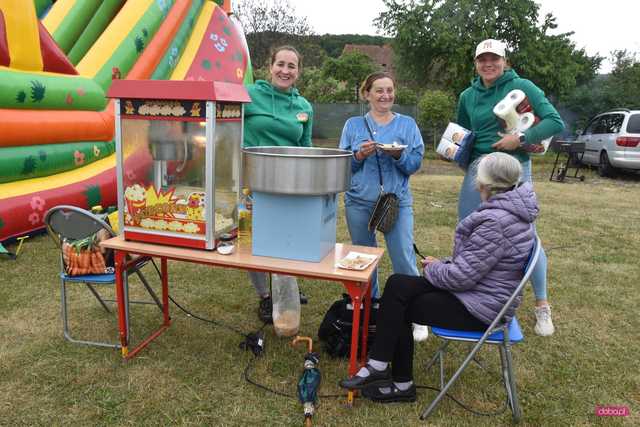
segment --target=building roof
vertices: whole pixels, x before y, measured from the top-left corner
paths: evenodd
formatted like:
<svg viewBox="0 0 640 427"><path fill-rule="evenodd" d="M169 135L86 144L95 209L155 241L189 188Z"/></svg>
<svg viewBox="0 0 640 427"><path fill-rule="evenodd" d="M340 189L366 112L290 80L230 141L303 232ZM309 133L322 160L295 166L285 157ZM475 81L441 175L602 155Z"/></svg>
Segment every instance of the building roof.
<svg viewBox="0 0 640 427"><path fill-rule="evenodd" d="M343 49L343 53L356 52L360 52L370 57L374 63L382 67L384 71L387 71L393 74L394 72L393 50L391 46L387 44L382 46L376 45L368 45L346 44Z"/></svg>

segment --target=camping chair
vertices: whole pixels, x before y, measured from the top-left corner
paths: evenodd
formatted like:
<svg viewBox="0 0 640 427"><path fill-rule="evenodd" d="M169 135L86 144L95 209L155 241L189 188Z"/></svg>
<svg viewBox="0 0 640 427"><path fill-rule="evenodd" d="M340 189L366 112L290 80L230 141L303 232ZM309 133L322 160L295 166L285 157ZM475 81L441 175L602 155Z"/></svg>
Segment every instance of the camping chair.
<svg viewBox="0 0 640 427"><path fill-rule="evenodd" d="M120 348L120 344L76 339L71 336L68 319L66 283L77 283L84 284L107 312L112 313L105 302L115 302L101 297L94 286L103 285L115 286L115 273L83 275L73 276L66 274L62 251L62 244L64 238L74 241L83 239L94 234L103 229L107 230L111 237L116 235L111 227L104 220L88 211L77 207L65 205L61 205L51 208L45 215L44 222L48 232L60 249L60 258L61 270L59 274L61 281L61 310L64 336L69 342L115 348ZM132 273L136 274L151 297L154 301L131 301L131 303L156 304L162 312L162 304L144 276L140 270L147 262L148 258L141 258L125 275L125 319L128 329L128 276Z"/></svg>
<svg viewBox="0 0 640 427"><path fill-rule="evenodd" d="M439 393L422 413L420 419L424 420L430 415L467 366L474 360L477 353L484 344L489 344L498 346L500 352L503 380L514 421L518 422L521 417L521 411L518 401L514 374L512 366L511 345L524 339L517 320L515 314L509 323L504 323L503 316L516 298L522 291L529 278L538 260L541 249L541 243L537 235L524 272L524 276L515 290L485 332L454 330L435 327L431 328L434 335L445 341L428 364L427 371L438 359L440 367L440 389ZM446 384L444 384L444 357L448 344L453 341L476 342L460 366Z"/></svg>

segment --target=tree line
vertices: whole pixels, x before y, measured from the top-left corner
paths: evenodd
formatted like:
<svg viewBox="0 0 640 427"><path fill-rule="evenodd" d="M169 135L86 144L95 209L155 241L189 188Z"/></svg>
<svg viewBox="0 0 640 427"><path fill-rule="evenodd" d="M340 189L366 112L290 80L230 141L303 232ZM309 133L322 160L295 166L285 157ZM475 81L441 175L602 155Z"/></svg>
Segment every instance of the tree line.
<svg viewBox="0 0 640 427"><path fill-rule="evenodd" d="M557 105L561 105L579 114L578 127L595 114L616 107L640 109L640 62L635 52L615 51L609 53L614 66L611 75L601 76L596 73L606 58L598 54L591 56L571 40L572 32L556 34L557 20L551 13L540 17L540 6L533 0L394 0L383 0L385 8L373 22L384 36L342 35L316 35L305 17L298 16L288 0L282 0L266 3L259 0L238 0L235 9L244 27L257 78L266 76L270 47L290 43L300 50L304 58L304 70L298 85L304 96L314 102L357 102L357 84L377 67L366 55L356 52L342 54L344 44L391 44L398 78L397 103L419 104L419 124L442 127L453 118L457 97L474 76L473 55L478 42L490 37L507 42L509 64L518 74L535 82Z"/></svg>

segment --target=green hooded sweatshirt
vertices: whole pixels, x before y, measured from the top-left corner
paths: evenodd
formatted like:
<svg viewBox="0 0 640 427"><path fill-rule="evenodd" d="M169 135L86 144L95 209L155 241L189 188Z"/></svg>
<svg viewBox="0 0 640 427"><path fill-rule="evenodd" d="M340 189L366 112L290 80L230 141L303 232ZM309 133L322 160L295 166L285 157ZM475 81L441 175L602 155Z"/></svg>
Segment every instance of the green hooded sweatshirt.
<svg viewBox="0 0 640 427"><path fill-rule="evenodd" d="M526 143L538 143L543 140L559 133L564 129L564 123L557 111L547 99L543 91L530 81L519 77L514 70L508 69L491 87L485 87L478 75L474 78L471 85L461 93L458 104L457 119L458 124L474 132L476 137L472 154L472 161L483 155L496 151L490 146L501 139L497 132L504 132L503 126L493 112L493 108L512 90L519 89L525 93L536 117L540 118L539 122L524 132ZM523 150L517 150L511 153L522 162L529 161L529 154Z"/></svg>
<svg viewBox="0 0 640 427"><path fill-rule="evenodd" d="M277 89L269 82L260 79L247 87L252 102L244 107L244 147L267 146L312 146L311 136L313 117L313 111L310 103L300 95L297 89L292 88L287 92L283 92Z"/></svg>

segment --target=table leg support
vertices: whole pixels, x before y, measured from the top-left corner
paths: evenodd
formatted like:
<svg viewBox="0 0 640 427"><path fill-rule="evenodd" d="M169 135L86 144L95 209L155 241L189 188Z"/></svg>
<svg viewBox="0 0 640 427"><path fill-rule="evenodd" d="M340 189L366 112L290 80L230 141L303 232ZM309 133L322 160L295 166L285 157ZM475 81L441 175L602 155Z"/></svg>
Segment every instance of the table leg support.
<svg viewBox="0 0 640 427"><path fill-rule="evenodd" d="M168 287L168 275L167 258L161 258L161 264L162 286L162 296L163 314L164 326L168 327L170 324L169 310Z"/></svg>
<svg viewBox="0 0 640 427"><path fill-rule="evenodd" d="M349 376L354 376L357 372L359 367L358 363L358 353L361 307L364 298L365 306L365 317L368 310L370 311L370 290L366 289L367 283L345 282L344 285L351 299L353 307L351 345L349 361ZM354 390L349 390L347 397L347 403L350 407L353 403L354 397ZM366 341L366 332L363 337ZM364 349L366 350L366 343Z"/></svg>
<svg viewBox="0 0 640 427"><path fill-rule="evenodd" d="M122 356L126 358L128 354L128 332L126 322L125 304L126 304L124 293L124 276L126 273L126 252L122 251L116 250L114 255L116 288L116 296L118 315L119 337L120 339Z"/></svg>
<svg viewBox="0 0 640 427"><path fill-rule="evenodd" d="M372 302L371 299L372 295L371 294L372 289L371 285L371 281L370 281L364 285L368 286L364 296L364 308L363 325L362 337L360 345L361 345L360 364L362 365L366 364L367 358L367 352L368 350L367 345L369 328L368 327L370 321L371 309Z"/></svg>

